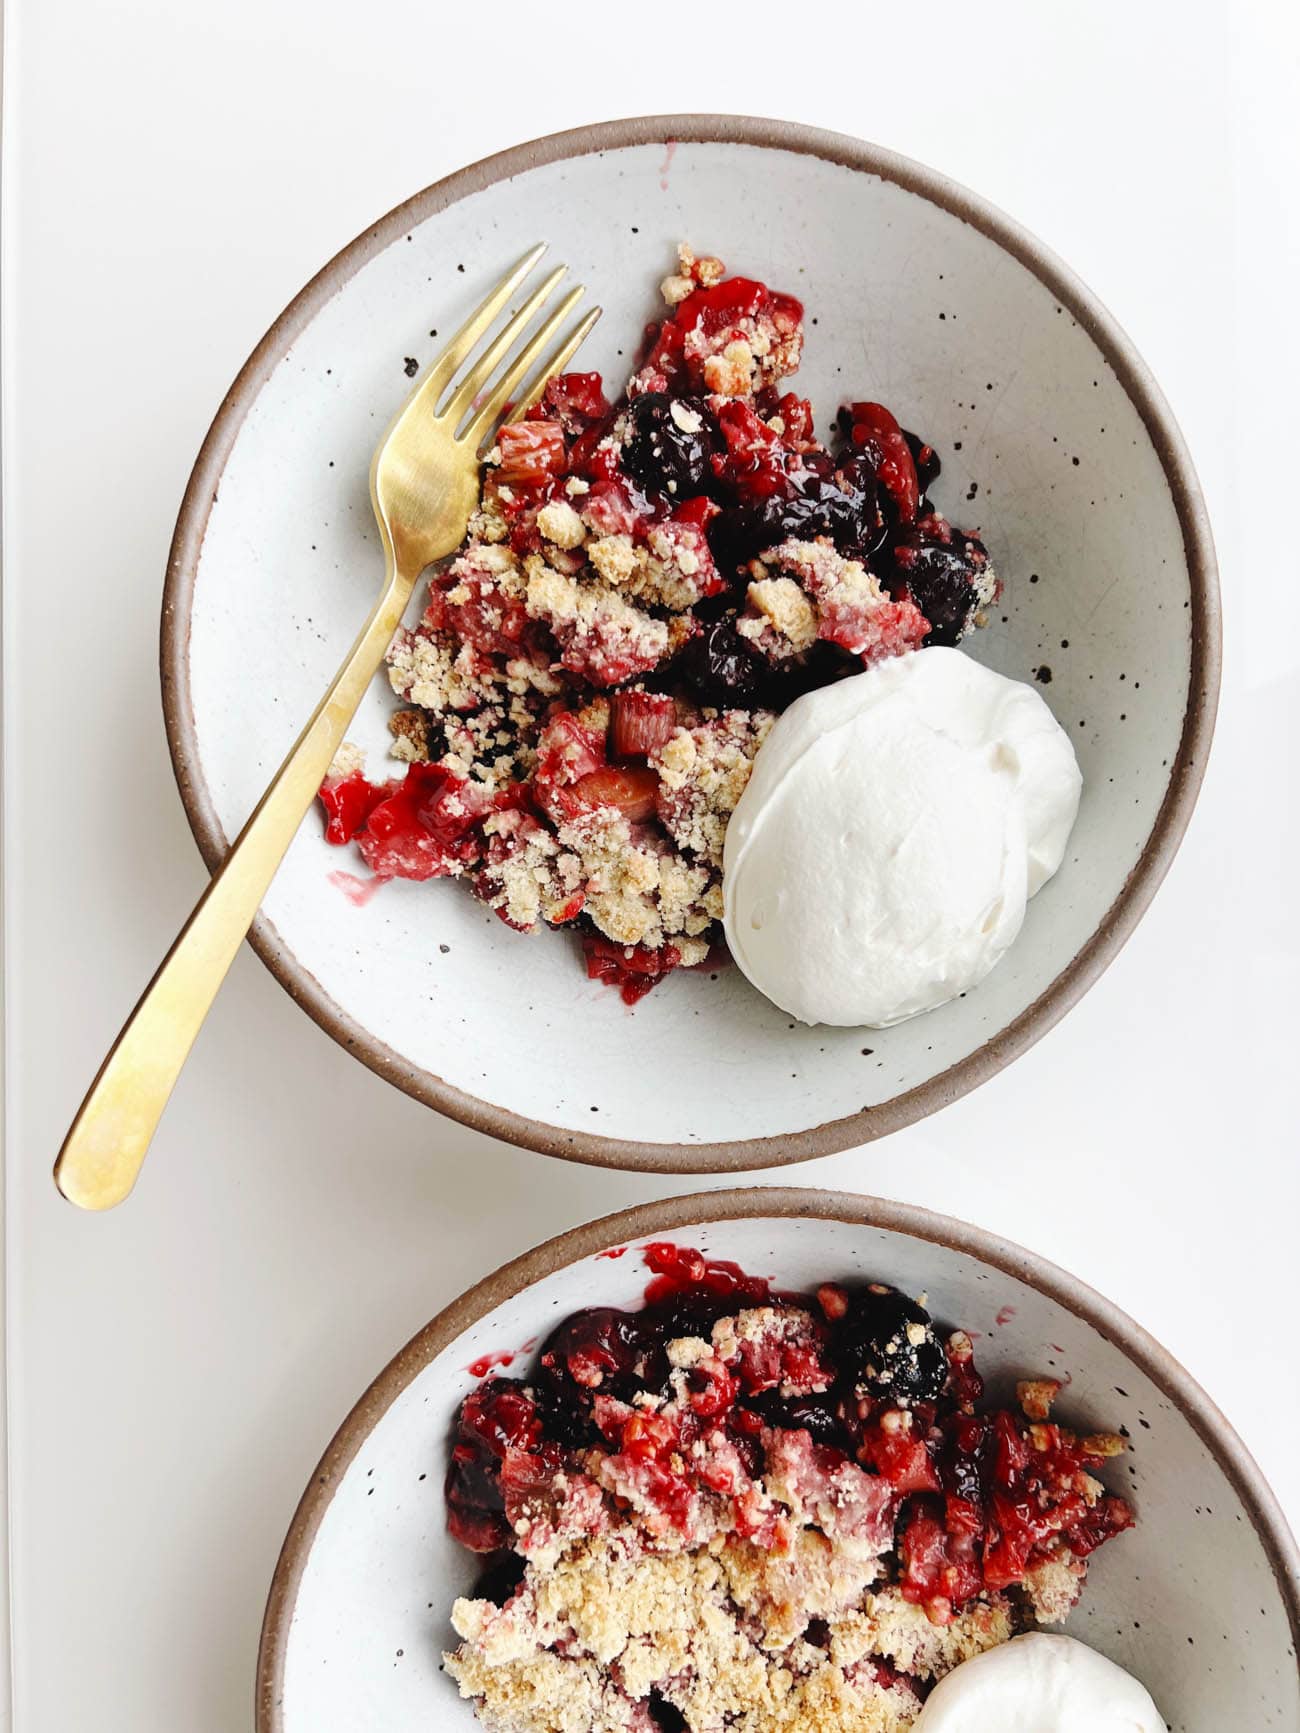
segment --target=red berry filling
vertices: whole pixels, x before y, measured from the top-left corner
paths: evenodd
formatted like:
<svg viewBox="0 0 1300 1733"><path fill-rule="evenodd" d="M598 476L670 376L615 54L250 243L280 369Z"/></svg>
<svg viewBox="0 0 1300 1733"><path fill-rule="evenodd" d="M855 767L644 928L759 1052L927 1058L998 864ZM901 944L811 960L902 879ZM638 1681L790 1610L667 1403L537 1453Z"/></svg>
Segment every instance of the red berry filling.
<svg viewBox="0 0 1300 1733"><path fill-rule="evenodd" d="M556 1497L545 1488L580 1482L583 1524L633 1520L652 1538L684 1541L709 1533L709 1512L722 1500L730 1530L778 1552L791 1544L787 1511L814 1511L824 1532L896 1554L896 1590L942 1626L975 1598L1012 1590L1032 1596L1035 1571L1053 1566L1081 1585L1090 1553L1133 1523L1131 1506L1103 1489L1096 1474L1123 1443L1112 1435L1080 1437L1057 1424L1037 1418L1060 1386L1047 1380L1021 1386L1026 1415L1002 1407L976 1408L982 1389L964 1332L942 1341L926 1309L886 1284L824 1285L814 1296L774 1295L768 1282L692 1248L661 1242L642 1248L651 1277L640 1312L601 1307L575 1313L551 1332L526 1382L490 1376L462 1404L447 1484L449 1524L456 1537L480 1552L517 1544L507 1522L513 1496ZM568 1509L550 1514L547 1534L578 1518Z"/></svg>
<svg viewBox="0 0 1300 1733"><path fill-rule="evenodd" d="M378 785L370 782L360 770L344 775L327 777L318 794L326 814L325 840L334 845L341 845L352 840L363 827L373 810L393 793L394 784Z"/></svg>
<svg viewBox="0 0 1300 1733"><path fill-rule="evenodd" d="M534 487L565 471L566 463L565 429L561 422L548 420L526 420L504 425L497 436L500 459L497 475L499 482Z"/></svg>
<svg viewBox="0 0 1300 1733"><path fill-rule="evenodd" d="M404 781L369 812L365 828L356 839L364 860L380 878L400 877L419 880L458 873L481 855L482 844L478 829L492 802L481 788L435 764L412 764Z"/></svg>
<svg viewBox="0 0 1300 1733"><path fill-rule="evenodd" d="M680 965L680 952L670 944L654 950L643 946L623 946L597 934L589 933L582 937L588 977L619 989L624 1003L630 1006L636 1004L667 974Z"/></svg>

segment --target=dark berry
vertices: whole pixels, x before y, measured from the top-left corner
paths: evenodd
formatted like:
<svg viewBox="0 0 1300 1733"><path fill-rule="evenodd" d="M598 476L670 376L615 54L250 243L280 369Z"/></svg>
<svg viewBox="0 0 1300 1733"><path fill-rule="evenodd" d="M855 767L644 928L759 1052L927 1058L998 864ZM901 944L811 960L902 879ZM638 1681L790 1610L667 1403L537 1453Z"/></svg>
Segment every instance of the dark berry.
<svg viewBox="0 0 1300 1733"><path fill-rule="evenodd" d="M694 1337L708 1339L717 1320L735 1312L739 1303L736 1296L710 1292L701 1286L669 1294L648 1306L642 1314L648 1342L659 1348L676 1339ZM647 1357L647 1378L659 1382L660 1368L652 1354Z"/></svg>
<svg viewBox="0 0 1300 1733"><path fill-rule="evenodd" d="M815 1442L847 1449L851 1441L839 1414L837 1401L830 1395L789 1399L772 1392L749 1400L748 1405L770 1427L786 1430L807 1430Z"/></svg>
<svg viewBox="0 0 1300 1733"><path fill-rule="evenodd" d="M852 448L862 453L890 503L892 514L900 524L910 524L917 519L921 490L912 447L891 410L876 402L854 402L841 410L837 419L842 434L846 436Z"/></svg>
<svg viewBox="0 0 1300 1733"><path fill-rule="evenodd" d="M840 463L835 476L837 489L848 502L838 518L832 518L831 532L842 553L865 559L882 545L888 530L887 518L877 479L869 462L859 457Z"/></svg>
<svg viewBox="0 0 1300 1733"><path fill-rule="evenodd" d="M672 397L665 393L648 393L631 401L627 411L630 426L622 447L621 468L645 490L684 500L699 494L712 473L709 459L719 444L717 424L704 399Z"/></svg>
<svg viewBox="0 0 1300 1733"><path fill-rule="evenodd" d="M846 554L864 557L880 545L884 532L875 477L867 463L853 458L838 469L826 454L810 454L776 491L744 499L710 527L710 545L721 568L730 571L786 539L808 540L827 535Z"/></svg>
<svg viewBox="0 0 1300 1733"><path fill-rule="evenodd" d="M935 1400L942 1391L947 1373L947 1359L942 1345L935 1336L929 1316L921 1306L893 1288L874 1283L851 1292L848 1312L835 1328L835 1356L861 1395L902 1407Z"/></svg>
<svg viewBox="0 0 1300 1733"><path fill-rule="evenodd" d="M521 1555L511 1552L503 1552L493 1558L478 1579L472 1591L472 1598L487 1600L498 1606L504 1606L513 1596L524 1579L526 1561Z"/></svg>
<svg viewBox="0 0 1300 1733"><path fill-rule="evenodd" d="M661 1733L690 1733L688 1721L683 1713L653 1690L648 1700L648 1713L651 1726Z"/></svg>
<svg viewBox="0 0 1300 1733"><path fill-rule="evenodd" d="M704 704L726 708L750 708L760 702L765 683L766 668L761 658L736 632L732 618L725 617L711 623L687 645L678 661L678 673Z"/></svg>
<svg viewBox="0 0 1300 1733"><path fill-rule="evenodd" d="M592 1308L574 1313L555 1330L542 1347L540 1361L542 1368L587 1390L607 1389L633 1374L642 1351L640 1323L636 1315L611 1308Z"/></svg>
<svg viewBox="0 0 1300 1733"><path fill-rule="evenodd" d="M975 538L942 524L942 532L931 532L925 525L943 520L928 519L894 546L895 571L932 627L926 644L955 646L970 628L972 617L980 605L975 586L988 559L982 544Z"/></svg>

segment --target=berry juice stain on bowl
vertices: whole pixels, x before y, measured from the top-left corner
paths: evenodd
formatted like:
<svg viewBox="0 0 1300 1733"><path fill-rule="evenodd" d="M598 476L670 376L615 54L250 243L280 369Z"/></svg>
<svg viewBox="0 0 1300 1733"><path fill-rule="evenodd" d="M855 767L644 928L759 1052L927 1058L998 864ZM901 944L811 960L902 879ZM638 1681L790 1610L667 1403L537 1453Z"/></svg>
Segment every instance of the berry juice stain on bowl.
<svg viewBox="0 0 1300 1733"><path fill-rule="evenodd" d="M339 869L328 874L328 882L342 893L346 900L355 908L365 908L387 881L375 874L366 879Z"/></svg>

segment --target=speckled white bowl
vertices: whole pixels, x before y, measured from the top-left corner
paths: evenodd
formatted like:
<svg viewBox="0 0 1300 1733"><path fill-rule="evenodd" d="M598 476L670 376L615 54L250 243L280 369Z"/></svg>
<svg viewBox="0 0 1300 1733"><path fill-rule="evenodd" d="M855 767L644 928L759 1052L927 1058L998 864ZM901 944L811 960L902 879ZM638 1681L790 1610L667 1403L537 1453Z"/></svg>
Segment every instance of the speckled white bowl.
<svg viewBox="0 0 1300 1733"><path fill-rule="evenodd" d="M1162 1349L1118 1310L1064 1272L986 1232L907 1206L826 1192L753 1188L654 1203L574 1230L499 1271L448 1308L395 1358L343 1424L308 1486L281 1553L264 1622L257 1695L257 1733L374 1733L423 1725L468 1733L476 1720L439 1668L440 1653L453 1639L446 1617L452 1600L472 1585L476 1561L446 1535L442 1488L451 1419L474 1380L468 1366L480 1356L510 1355L582 1305L639 1303L647 1277L637 1248L665 1236L799 1289L829 1278L879 1277L927 1298L938 1321L971 1330L992 1395L1008 1397L1014 1377L1039 1372L1067 1382L1059 1415L1085 1429L1127 1428L1132 1448L1108 1478L1137 1505L1137 1526L1095 1555L1085 1596L1067 1628L1143 1678L1175 1733L1300 1733L1300 1687L1294 1638L1300 1626L1300 1556L1260 1472L1209 1399Z"/></svg>
<svg viewBox="0 0 1300 1733"><path fill-rule="evenodd" d="M516 936L454 884L393 884L357 909L331 876L357 863L324 845L318 816L305 824L268 896L253 942L296 999L359 1058L428 1103L497 1135L576 1159L650 1168L720 1170L798 1159L867 1141L944 1105L1015 1057L1067 1009L1120 948L1164 873L1191 810L1208 746L1218 684L1217 598L1212 547L1194 475L1166 405L1122 332L1069 271L1015 224L941 176L854 140L773 122L680 117L606 125L528 145L453 176L384 218L328 266L271 330L232 389L202 451L178 524L166 595L162 660L170 740L186 806L209 865L218 862L348 645L379 580L379 555L365 485L373 441L408 388L408 357L422 365L507 262L541 236L607 307L581 362L621 382L680 237L803 297L810 324L801 384L826 424L846 393L883 399L941 450L940 506L983 531L1006 582L1006 598L970 653L1040 688L1079 749L1085 797L1063 872L1033 903L1014 950L979 989L942 1010L885 1032L796 1028L735 972L675 976L632 1012L584 976L570 935ZM377 681L352 733L378 757L391 697Z"/></svg>

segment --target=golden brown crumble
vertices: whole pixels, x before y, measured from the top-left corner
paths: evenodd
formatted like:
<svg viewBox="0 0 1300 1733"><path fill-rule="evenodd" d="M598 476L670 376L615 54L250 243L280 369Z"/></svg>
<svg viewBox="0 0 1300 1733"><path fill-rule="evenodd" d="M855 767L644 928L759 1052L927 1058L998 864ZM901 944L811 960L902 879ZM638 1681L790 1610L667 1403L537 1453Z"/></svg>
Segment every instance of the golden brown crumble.
<svg viewBox="0 0 1300 1733"><path fill-rule="evenodd" d="M781 660L800 654L810 648L817 638L818 618L816 611L800 586L790 577L763 577L750 582L747 591L747 607L737 620L736 631L752 641L773 660Z"/></svg>
<svg viewBox="0 0 1300 1733"><path fill-rule="evenodd" d="M575 650L585 663L597 645L613 655L631 655L646 667L654 666L666 656L669 646L668 625L633 606L608 585L581 581L559 570L535 553L525 557L524 567L527 580L526 605L529 616L547 623L565 651Z"/></svg>
<svg viewBox="0 0 1300 1733"><path fill-rule="evenodd" d="M602 579L611 586L622 587L630 583L636 571L638 562L637 551L631 537L625 534L615 534L593 540L587 550L589 560Z"/></svg>
<svg viewBox="0 0 1300 1733"><path fill-rule="evenodd" d="M483 656L450 633L419 628L397 632L388 655L389 680L395 693L418 707L418 712L398 712L389 725L394 737L392 756L407 762L421 761L419 734L413 721L400 719L425 711L424 759L435 759L445 767L496 789L530 774L535 760L533 741L544 706L563 689L547 665L522 657L503 663Z"/></svg>
<svg viewBox="0 0 1300 1733"><path fill-rule="evenodd" d="M1067 1547L1058 1542L1054 1556L1029 1566L1024 1575L1024 1591L1037 1622L1045 1624L1061 1623L1065 1620L1078 1602L1086 1575L1086 1564L1074 1556Z"/></svg>
<svg viewBox="0 0 1300 1733"><path fill-rule="evenodd" d="M956 1613L947 1625L933 1624L923 1607L907 1602L896 1587L885 1587L867 1594L860 1611L845 1619L836 1631L832 1653L844 1666L868 1656L885 1657L899 1670L925 1679L938 1678L968 1659L1008 1640L1014 1632L1010 1606L1004 1597L995 1594L971 1602Z"/></svg>
<svg viewBox="0 0 1300 1733"><path fill-rule="evenodd" d="M683 242L678 246L678 271L662 280L660 291L668 305L675 306L684 300L698 287L709 287L720 281L726 272L722 260L710 255L698 259L689 245Z"/></svg>
<svg viewBox="0 0 1300 1733"><path fill-rule="evenodd" d="M485 695L479 659L470 646L461 643L453 634L400 628L388 652L389 681L396 695L439 715L449 711L467 711L482 703Z"/></svg>
<svg viewBox="0 0 1300 1733"><path fill-rule="evenodd" d="M1081 1443L1084 1450L1089 1455L1105 1459L1119 1456L1125 1454L1128 1448L1127 1441L1120 1435L1113 1433L1093 1433L1082 1438Z"/></svg>
<svg viewBox="0 0 1300 1733"><path fill-rule="evenodd" d="M1036 1423L1048 1420L1053 1403L1061 1388L1060 1381L1053 1379L1040 1378L1020 1381L1016 1385L1017 1400L1026 1418Z"/></svg>
<svg viewBox="0 0 1300 1733"><path fill-rule="evenodd" d="M545 538L561 549L570 550L581 546L586 536L586 531L578 512L565 501L552 501L539 510L536 521L538 529Z"/></svg>
<svg viewBox="0 0 1300 1733"><path fill-rule="evenodd" d="M708 865L689 863L639 826L639 834L614 808L602 807L558 824L553 832L534 822L520 835L514 853L489 870L491 883L484 886L484 899L520 929L529 930L539 922L572 919L572 897L583 890L582 910L605 936L624 946L676 947L684 967L702 962L709 950L706 934L718 916L720 887ZM508 812L490 815L484 826L489 838L519 833L520 815Z"/></svg>
<svg viewBox="0 0 1300 1733"><path fill-rule="evenodd" d="M580 858L587 887L585 911L602 932L619 944L658 947L664 943L704 935L713 920L703 900L712 875L706 865L692 865L651 839L637 841L627 820L610 808L600 808L558 828L560 837Z"/></svg>
<svg viewBox="0 0 1300 1733"><path fill-rule="evenodd" d="M331 777L343 778L364 770L365 755L362 749L352 742L345 740L340 746L327 774Z"/></svg>
<svg viewBox="0 0 1300 1733"><path fill-rule="evenodd" d="M661 779L659 817L679 848L717 867L721 866L726 826L748 782L755 756L776 718L769 711L731 711L690 728L680 727L651 760Z"/></svg>
<svg viewBox="0 0 1300 1733"><path fill-rule="evenodd" d="M902 1683L881 1683L872 1665L844 1664L803 1638L811 1619L825 1622L831 1651L842 1624L858 1639L855 1608L877 1575L877 1561L864 1553L855 1558L814 1532L805 1532L785 1555L775 1555L733 1538L689 1552L646 1553L634 1533L623 1528L579 1541L547 1571L529 1567L520 1591L503 1609L485 1601L457 1600L451 1621L462 1642L446 1659L448 1670L492 1733L592 1733L592 1729L647 1731L646 1704L653 1690L699 1733L904 1733L920 1710L919 1699Z"/></svg>
<svg viewBox="0 0 1300 1733"><path fill-rule="evenodd" d="M837 619L862 618L889 600L876 578L862 562L842 556L828 537L819 537L811 541L786 540L764 553L762 558L750 563L759 583L774 573L787 579L808 598L816 616L818 637L831 635L826 628ZM751 585L750 601L761 622L763 617L753 600Z"/></svg>
<svg viewBox="0 0 1300 1733"><path fill-rule="evenodd" d="M408 763L427 762L429 758L429 725L426 713L417 708L396 711L389 717L388 728L393 741L390 751L391 757Z"/></svg>
<svg viewBox="0 0 1300 1733"><path fill-rule="evenodd" d="M719 352L707 357L703 364L703 378L710 391L729 397L749 395L753 387L757 368L757 357L750 343L742 339L734 339Z"/></svg>

